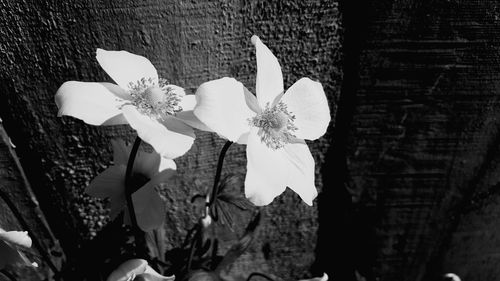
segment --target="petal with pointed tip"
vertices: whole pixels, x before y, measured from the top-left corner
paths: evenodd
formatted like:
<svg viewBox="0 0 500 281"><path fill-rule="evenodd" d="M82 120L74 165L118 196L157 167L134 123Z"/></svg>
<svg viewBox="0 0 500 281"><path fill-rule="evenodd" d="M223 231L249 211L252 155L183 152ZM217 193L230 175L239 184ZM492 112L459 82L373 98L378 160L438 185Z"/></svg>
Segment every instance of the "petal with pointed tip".
<svg viewBox="0 0 500 281"><path fill-rule="evenodd" d="M235 142L245 133L249 131L248 119L256 114L247 106L243 85L235 79L226 77L203 83L196 92L197 105L194 110L194 115L198 117L205 125L221 136L231 141Z"/></svg>
<svg viewBox="0 0 500 281"><path fill-rule="evenodd" d="M156 69L148 59L142 56L133 54L126 51L109 51L101 49L97 49L96 54L96 58L100 65L106 72L118 85L124 89L128 89L129 83L135 83L143 78L147 79L152 78L154 83L158 83L158 75Z"/></svg>
<svg viewBox="0 0 500 281"><path fill-rule="evenodd" d="M140 114L134 106L128 105L122 108L123 113L132 128L136 130L139 137L143 140L148 143L161 155L170 159L174 159L186 153L191 147L194 141L194 132L192 128L178 120L173 118L169 118L165 121L160 122L147 116Z"/></svg>
<svg viewBox="0 0 500 281"><path fill-rule="evenodd" d="M295 116L294 124L298 130L294 132L297 138L303 139L314 140L322 136L326 131L331 118L327 99L322 86L321 83L313 81L308 78L302 78L292 85L283 96L281 100L287 105L287 109Z"/></svg>
<svg viewBox="0 0 500 281"><path fill-rule="evenodd" d="M58 114L59 117L64 115L74 117L79 119L90 125L109 125L126 124L125 120L121 117L121 112L120 108L126 101L123 97L123 90L116 85L108 83L82 82L73 81L67 81L58 90L55 96L55 101L59 109Z"/></svg>
<svg viewBox="0 0 500 281"><path fill-rule="evenodd" d="M248 136L247 151L246 149L247 158L247 171L245 181L245 194L248 199L257 206L261 206L270 204L276 196L280 195L286 188L287 182L287 175L288 162L282 149L272 150L265 145L257 134L257 129L253 128Z"/></svg>
<svg viewBox="0 0 500 281"><path fill-rule="evenodd" d="M271 105L276 96L280 95L284 91L282 71L279 63L277 59L266 45L254 34L251 39L251 40L255 47L256 51L257 68L256 89L257 99L261 108L265 108L267 102Z"/></svg>

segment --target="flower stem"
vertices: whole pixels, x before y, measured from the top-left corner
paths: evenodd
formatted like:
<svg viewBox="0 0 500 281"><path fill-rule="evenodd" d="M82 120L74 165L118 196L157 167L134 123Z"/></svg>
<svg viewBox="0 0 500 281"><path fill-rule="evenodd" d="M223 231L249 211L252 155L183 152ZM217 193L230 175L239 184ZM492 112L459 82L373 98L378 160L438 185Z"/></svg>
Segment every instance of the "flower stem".
<svg viewBox="0 0 500 281"><path fill-rule="evenodd" d="M131 150L126 169L125 180L125 192L128 210L134 234L135 239L136 249L139 249L139 246L143 240L142 231L139 229L136 216L132 198L132 194L135 190L132 180L132 172L135 159L139 148L141 144L141 138L136 136L133 146Z"/></svg>
<svg viewBox="0 0 500 281"><path fill-rule="evenodd" d="M232 143L231 141L227 141L221 150L217 166L216 174L214 180L214 184L212 190L212 195L208 204L210 205L214 203L218 192L218 184L220 180L223 164L224 158L227 151L231 145Z"/></svg>
<svg viewBox="0 0 500 281"><path fill-rule="evenodd" d="M23 229L29 233L34 233L29 226L29 225L23 217L19 210L18 210L16 206L9 197L3 190L0 190L0 196L5 203L6 203L9 208L21 225ZM49 255L42 246L41 242L37 238L35 235L31 235L30 237L33 243L33 244L41 255L44 260L53 272L57 280L59 280L60 272L52 261Z"/></svg>

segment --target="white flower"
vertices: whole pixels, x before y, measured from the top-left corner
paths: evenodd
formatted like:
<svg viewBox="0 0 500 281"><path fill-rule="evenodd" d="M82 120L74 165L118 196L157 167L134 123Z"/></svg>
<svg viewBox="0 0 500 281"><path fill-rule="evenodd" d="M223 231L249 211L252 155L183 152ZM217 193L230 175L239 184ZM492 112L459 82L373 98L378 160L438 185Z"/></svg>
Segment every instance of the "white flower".
<svg viewBox="0 0 500 281"><path fill-rule="evenodd" d="M132 181L139 189L132 194L132 199L138 226L146 232L159 227L163 224L165 217L165 209L163 201L155 189L159 184L168 180L175 172L176 166L174 161L160 156L157 152L150 153L138 151L134 163L132 171ZM110 216L113 220L125 209L127 213L124 216L126 223L130 224L128 210L126 204L125 190L126 192L125 180L126 168L131 148L122 141L112 140L113 152L113 165L105 170L94 179L86 189L86 193L95 197L110 199Z"/></svg>
<svg viewBox="0 0 500 281"><path fill-rule="evenodd" d="M231 141L247 145L247 172L245 182L245 194L255 205L266 205L283 192L287 186L296 192L308 205L312 205L312 201L317 195L314 180L314 160L304 139L315 140L325 133L330 121L330 113L326 97L322 85L307 78L300 79L284 93L282 71L277 59L255 34L251 39L256 49L257 64L256 97L252 94L239 82L232 78L224 78L207 82L201 85L196 92L197 104L193 112L204 124L221 136Z"/></svg>
<svg viewBox="0 0 500 281"><path fill-rule="evenodd" d="M107 279L107 281L132 281L136 280L157 281L171 281L175 280L175 276L165 276L161 275L148 265L147 261L142 259L132 259L124 262L116 269L111 273Z"/></svg>
<svg viewBox="0 0 500 281"><path fill-rule="evenodd" d="M80 119L91 125L109 125L128 124L137 131L138 136L153 147L158 153L171 159L181 156L189 150L193 143L195 137L193 129L189 126L201 126L192 113L195 102L195 95L186 95L181 87L167 84L165 80L159 78L156 70L149 60L144 57L124 51L108 51L101 49L97 49L96 58L101 66L116 83L67 81L59 88L55 96L55 100L59 109L58 116L67 115Z"/></svg>
<svg viewBox="0 0 500 281"><path fill-rule="evenodd" d="M26 257L19 249L22 248L30 248L32 244L32 240L31 239L26 231L6 231L0 228L0 269L4 268L8 264L18 264L32 266L36 267L36 263L30 262Z"/></svg>

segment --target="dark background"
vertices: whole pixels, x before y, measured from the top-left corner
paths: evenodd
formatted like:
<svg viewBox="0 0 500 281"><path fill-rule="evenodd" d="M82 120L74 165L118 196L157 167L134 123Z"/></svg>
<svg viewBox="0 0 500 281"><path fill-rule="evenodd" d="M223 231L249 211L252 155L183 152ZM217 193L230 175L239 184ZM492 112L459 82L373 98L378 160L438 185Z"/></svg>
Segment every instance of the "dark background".
<svg viewBox="0 0 500 281"><path fill-rule="evenodd" d="M163 77L193 93L201 82L226 76L236 77L253 91L255 72L254 51L250 42L251 35L257 34L278 57L283 69L286 88L303 76L321 81L329 100L333 120L327 135L309 144L317 163L317 184L320 194L313 207L307 207L294 192L288 191L262 210L264 215L258 236L248 253L240 258L232 271L244 276L255 270L288 280L304 278L327 271L332 280L356 280L356 275L371 280L437 280L444 272L455 272L465 280L497 280L499 275L500 231L497 223L500 157L498 100L500 4L493 0L309 1L78 1L68 2L40 0L0 1L0 113L5 131L16 147L11 149L6 137L3 142L0 187L12 195L46 246L63 250L65 264L75 264L82 256L83 249L107 222L107 210L102 203L82 194L90 180L111 163L110 138L124 137L131 141L134 133L127 127L93 127L70 117L58 118L53 96L63 81L111 81L94 59L96 48L126 50L148 57ZM189 198L211 184L219 151L224 142L214 135L197 131L197 139L191 151L177 160L179 174L176 185L162 191L167 200L166 241L170 248L178 245L195 219ZM243 146L233 146L228 154L224 171L244 176L245 158ZM0 221L15 228L16 224L5 207ZM33 208L35 197L42 211ZM45 274L46 266L41 267L39 274ZM29 184L23 181L23 169Z"/></svg>

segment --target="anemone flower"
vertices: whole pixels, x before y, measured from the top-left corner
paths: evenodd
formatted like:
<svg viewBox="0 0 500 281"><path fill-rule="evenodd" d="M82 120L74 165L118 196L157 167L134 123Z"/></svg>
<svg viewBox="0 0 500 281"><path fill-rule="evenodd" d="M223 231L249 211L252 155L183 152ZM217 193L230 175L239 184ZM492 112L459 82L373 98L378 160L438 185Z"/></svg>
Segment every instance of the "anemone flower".
<svg viewBox="0 0 500 281"><path fill-rule="evenodd" d="M31 263L22 252L19 251L20 248L30 248L32 243L31 239L26 231L6 231L0 228L0 269L4 268L8 264L19 264L23 265L36 266L36 263Z"/></svg>
<svg viewBox="0 0 500 281"><path fill-rule="evenodd" d="M134 163L132 171L132 181L135 187L140 187L132 195L132 199L137 220L138 225L142 230L147 231L158 228L163 223L165 216L165 210L163 201L155 189L159 184L168 180L175 172L176 166L174 161L160 156L156 151L150 152L138 151ZM86 189L86 193L95 197L102 198L109 198L110 209L110 215L111 219L115 219L122 211L126 210L125 222L129 224L129 220L128 209L126 209L125 180L126 168L131 148L130 146L126 146L123 140L112 140L113 152L113 165L105 170L94 179Z"/></svg>
<svg viewBox="0 0 500 281"><path fill-rule="evenodd" d="M67 81L58 90L55 96L55 101L59 109L58 116L68 115L82 120L88 124L95 125L113 125L128 124L137 131L138 136L153 147L160 154L170 159L174 159L186 153L192 145L195 137L193 129L188 125L201 126L192 113L195 102L195 95L186 95L182 87L169 84L164 79L160 79L155 68L147 58L124 51L108 51L101 49L97 49L96 58L100 65L116 83Z"/></svg>
<svg viewBox="0 0 500 281"><path fill-rule="evenodd" d="M164 281L171 281L175 280L175 276L163 276L161 275L148 265L147 261L142 259L132 259L127 261L122 264L115 270L111 273L107 279L107 281Z"/></svg>
<svg viewBox="0 0 500 281"><path fill-rule="evenodd" d="M317 139L325 133L330 121L330 113L326 97L322 85L308 78L302 78L295 83L284 93L282 71L277 59L255 34L251 39L256 49L257 70L256 85L256 97L252 94L237 80L226 77L201 84L196 93L197 104L193 113L207 126L221 136L231 141L246 144L247 168L245 183L245 195L256 205L266 205L270 203L288 187L295 191L309 206L317 195L314 180L314 160L304 139L311 140Z"/></svg>

